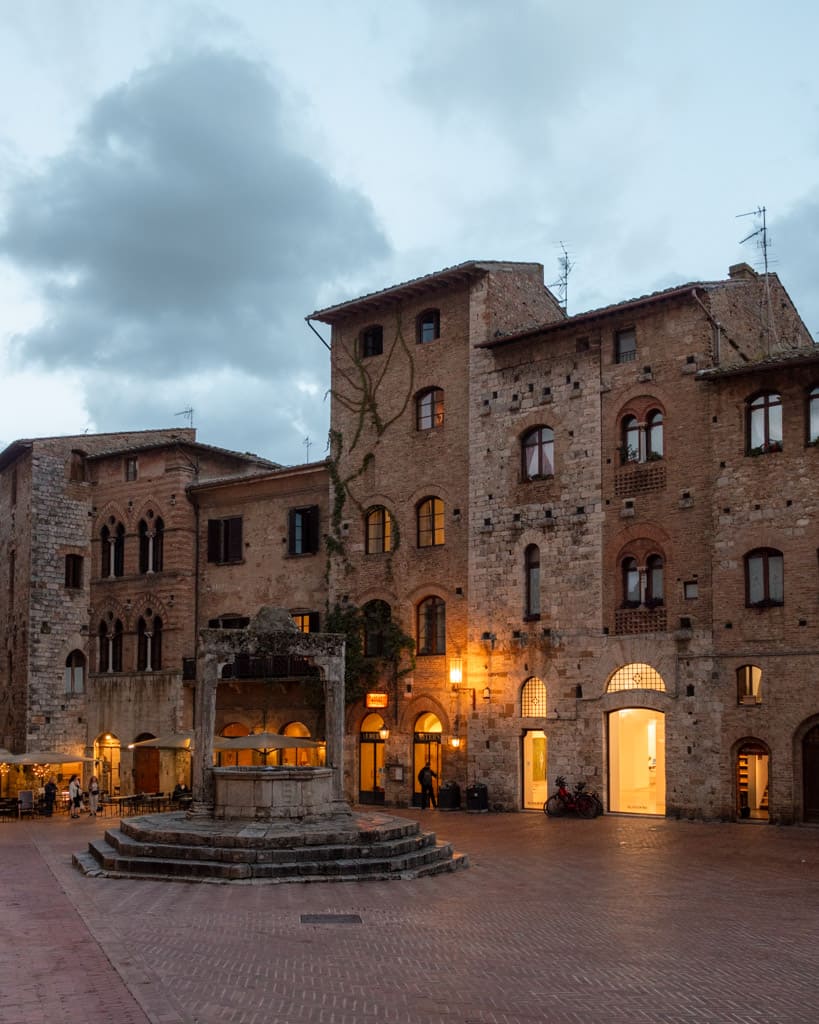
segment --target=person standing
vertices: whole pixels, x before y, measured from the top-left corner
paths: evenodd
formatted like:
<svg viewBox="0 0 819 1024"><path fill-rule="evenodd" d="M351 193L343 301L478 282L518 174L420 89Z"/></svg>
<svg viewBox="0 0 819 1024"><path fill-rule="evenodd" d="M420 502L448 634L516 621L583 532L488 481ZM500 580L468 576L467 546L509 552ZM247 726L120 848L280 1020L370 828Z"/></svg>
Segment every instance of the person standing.
<svg viewBox="0 0 819 1024"><path fill-rule="evenodd" d="M90 778L88 786L89 812L90 816L97 816L99 804L100 789L97 777L95 775Z"/></svg>
<svg viewBox="0 0 819 1024"><path fill-rule="evenodd" d="M57 787L54 774L49 778L44 788L44 812L45 816L52 816L57 794Z"/></svg>
<svg viewBox="0 0 819 1024"><path fill-rule="evenodd" d="M70 777L68 789L69 794L70 816L73 818L79 818L82 799L82 788L78 775L74 774Z"/></svg>
<svg viewBox="0 0 819 1024"><path fill-rule="evenodd" d="M418 780L421 787L421 805L422 809L427 809L431 803L432 808L438 807L433 786L433 779L437 778L437 774L431 769L431 765L428 760L425 765L420 771L418 775Z"/></svg>

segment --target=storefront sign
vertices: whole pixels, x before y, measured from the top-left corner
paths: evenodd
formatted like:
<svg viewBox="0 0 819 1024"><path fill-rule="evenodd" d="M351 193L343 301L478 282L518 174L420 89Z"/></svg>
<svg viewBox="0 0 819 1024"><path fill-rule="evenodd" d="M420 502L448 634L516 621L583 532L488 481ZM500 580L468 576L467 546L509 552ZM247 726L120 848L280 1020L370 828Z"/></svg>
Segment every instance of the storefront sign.
<svg viewBox="0 0 819 1024"><path fill-rule="evenodd" d="M367 709L383 709L388 707L389 703L389 698L387 693L379 692L367 692L365 701Z"/></svg>

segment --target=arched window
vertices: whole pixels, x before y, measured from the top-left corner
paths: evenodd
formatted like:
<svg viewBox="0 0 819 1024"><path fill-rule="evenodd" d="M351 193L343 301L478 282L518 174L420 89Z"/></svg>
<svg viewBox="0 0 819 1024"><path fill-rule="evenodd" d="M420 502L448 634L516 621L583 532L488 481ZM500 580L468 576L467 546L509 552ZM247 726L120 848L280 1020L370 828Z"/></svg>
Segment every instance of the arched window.
<svg viewBox="0 0 819 1024"><path fill-rule="evenodd" d="M366 515L366 553L370 554L390 552L392 548L392 523L390 513L382 505L369 510Z"/></svg>
<svg viewBox="0 0 819 1024"><path fill-rule="evenodd" d="M646 563L646 583L645 604L650 607L662 605L664 601L663 572L663 558L658 555L650 555Z"/></svg>
<svg viewBox="0 0 819 1024"><path fill-rule="evenodd" d="M445 601L441 598L436 596L429 596L419 603L417 610L417 655L439 655L445 653L446 645Z"/></svg>
<svg viewBox="0 0 819 1024"><path fill-rule="evenodd" d="M416 336L418 344L425 344L437 339L440 335L440 315L438 309L431 309L424 312L417 318L416 325Z"/></svg>
<svg viewBox="0 0 819 1024"><path fill-rule="evenodd" d="M101 575L108 578L120 577L124 575L124 555L125 529L123 525L111 517L108 525L103 526L100 534L102 550Z"/></svg>
<svg viewBox="0 0 819 1024"><path fill-rule="evenodd" d="M85 655L79 650L73 650L66 659L65 666L65 684L64 689L66 694L80 694L84 692L85 668L86 662Z"/></svg>
<svg viewBox="0 0 819 1024"><path fill-rule="evenodd" d="M746 605L756 607L781 606L784 601L784 562L782 552L773 549L761 548L745 554Z"/></svg>
<svg viewBox="0 0 819 1024"><path fill-rule="evenodd" d="M642 596L640 582L640 575L637 560L633 557L625 557L621 564L623 596L623 607L639 607L642 601Z"/></svg>
<svg viewBox="0 0 819 1024"><path fill-rule="evenodd" d="M420 391L416 397L416 429L420 431L441 428L444 423L444 393L442 389L435 387Z"/></svg>
<svg viewBox="0 0 819 1024"><path fill-rule="evenodd" d="M631 663L615 671L610 678L606 688L606 692L616 692L635 689L665 691L666 689L663 679L657 671L649 665L644 663Z"/></svg>
<svg viewBox="0 0 819 1024"><path fill-rule="evenodd" d="M747 449L749 454L758 454L781 450L783 440L781 395L771 392L761 394L749 400L747 419Z"/></svg>
<svg viewBox="0 0 819 1024"><path fill-rule="evenodd" d="M814 444L819 443L819 386L814 386L809 393L808 404L808 444Z"/></svg>
<svg viewBox="0 0 819 1024"><path fill-rule="evenodd" d="M540 595L540 551L537 545L531 544L525 549L524 558L525 590L525 608L524 615L526 619L531 620L539 619L541 610Z"/></svg>
<svg viewBox="0 0 819 1024"><path fill-rule="evenodd" d="M121 621L118 619L108 624L104 621L100 622L98 631L99 651L99 672L122 672L123 626Z"/></svg>
<svg viewBox="0 0 819 1024"><path fill-rule="evenodd" d="M523 476L526 481L554 475L554 432L549 426L541 426L528 431L522 438Z"/></svg>
<svg viewBox="0 0 819 1024"><path fill-rule="evenodd" d="M138 622L137 670L149 672L161 669L162 623L160 616L150 616L150 608L146 612L147 618L141 616Z"/></svg>
<svg viewBox="0 0 819 1024"><path fill-rule="evenodd" d="M139 525L139 571L143 574L162 571L164 522L161 518L154 519L154 513L149 511L146 519L141 519Z"/></svg>
<svg viewBox="0 0 819 1024"><path fill-rule="evenodd" d="M445 541L444 518L444 503L439 497L428 497L421 501L417 507L417 547L426 547L443 545Z"/></svg>
<svg viewBox="0 0 819 1024"><path fill-rule="evenodd" d="M364 618L364 635L363 642L365 657L382 657L389 652L385 651L387 629L391 620L391 608L389 604L381 600L373 600L365 604L362 609Z"/></svg>
<svg viewBox="0 0 819 1024"><path fill-rule="evenodd" d="M521 691L521 716L526 717L543 717L547 712L547 693L545 683L539 677L531 677L524 682Z"/></svg>
<svg viewBox="0 0 819 1024"><path fill-rule="evenodd" d="M738 704L752 704L761 703L761 687L762 671L759 667L749 664L740 666L736 670L737 698Z"/></svg>
<svg viewBox="0 0 819 1024"><path fill-rule="evenodd" d="M621 463L640 461L640 453L641 449L639 424L636 416L628 415L621 422Z"/></svg>
<svg viewBox="0 0 819 1024"><path fill-rule="evenodd" d="M659 410L655 410L650 411L646 419L646 459L657 459L662 457L664 453L663 440L663 413Z"/></svg>

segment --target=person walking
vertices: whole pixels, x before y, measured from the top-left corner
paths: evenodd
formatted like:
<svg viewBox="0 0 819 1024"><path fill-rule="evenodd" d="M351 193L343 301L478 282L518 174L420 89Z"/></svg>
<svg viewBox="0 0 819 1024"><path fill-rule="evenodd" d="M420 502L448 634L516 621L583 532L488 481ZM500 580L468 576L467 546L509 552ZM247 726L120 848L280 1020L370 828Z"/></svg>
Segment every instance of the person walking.
<svg viewBox="0 0 819 1024"><path fill-rule="evenodd" d="M99 782L95 775L90 778L88 786L89 812L90 816L97 816L99 804L100 791Z"/></svg>
<svg viewBox="0 0 819 1024"><path fill-rule="evenodd" d="M55 776L51 775L44 787L44 812L45 816L52 816L57 794L57 788Z"/></svg>
<svg viewBox="0 0 819 1024"><path fill-rule="evenodd" d="M70 777L68 789L69 794L70 816L73 818L79 818L82 801L82 787L78 775L74 774Z"/></svg>
<svg viewBox="0 0 819 1024"><path fill-rule="evenodd" d="M424 767L419 771L418 780L421 787L421 805L422 809L427 809L431 803L432 808L437 808L437 803L433 785L433 779L437 778L437 774L431 769L431 765L428 760Z"/></svg>

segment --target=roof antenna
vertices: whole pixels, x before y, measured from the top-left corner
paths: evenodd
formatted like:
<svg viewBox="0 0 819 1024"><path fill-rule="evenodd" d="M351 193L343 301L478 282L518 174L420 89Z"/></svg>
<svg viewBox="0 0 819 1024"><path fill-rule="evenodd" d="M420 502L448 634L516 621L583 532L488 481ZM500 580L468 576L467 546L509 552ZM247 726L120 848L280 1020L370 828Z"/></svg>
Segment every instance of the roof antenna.
<svg viewBox="0 0 819 1024"><path fill-rule="evenodd" d="M766 207L762 206L752 211L743 214L737 215L737 219L749 216L761 217L761 226L742 239L739 244L743 244L750 239L757 237L759 238L757 245L763 252L764 273L767 277L769 270L768 251L770 244L766 223Z"/></svg>
<svg viewBox="0 0 819 1024"><path fill-rule="evenodd" d="M309 453L312 443L308 435L302 443L304 444L306 451L306 462L309 462Z"/></svg>
<svg viewBox="0 0 819 1024"><path fill-rule="evenodd" d="M567 312L568 290L568 281L569 275L575 264L570 258L569 254L563 241L556 243L560 246L561 254L558 258L560 273L558 280L548 287L556 290L556 298L564 313Z"/></svg>
<svg viewBox="0 0 819 1024"><path fill-rule="evenodd" d="M187 417L189 423L189 427L193 429L193 423L194 411L193 407L188 407L174 414L176 416L183 416Z"/></svg>
<svg viewBox="0 0 819 1024"><path fill-rule="evenodd" d="M768 233L766 219L766 206L761 206L754 210L737 216L737 218L753 216L761 219L761 225L741 240L739 244L743 244L753 238L758 238L757 246L762 249L764 273L764 300L763 323L767 344L768 354L771 353L772 342L778 347L779 341L774 320L769 281L769 261L768 252L771 242Z"/></svg>

